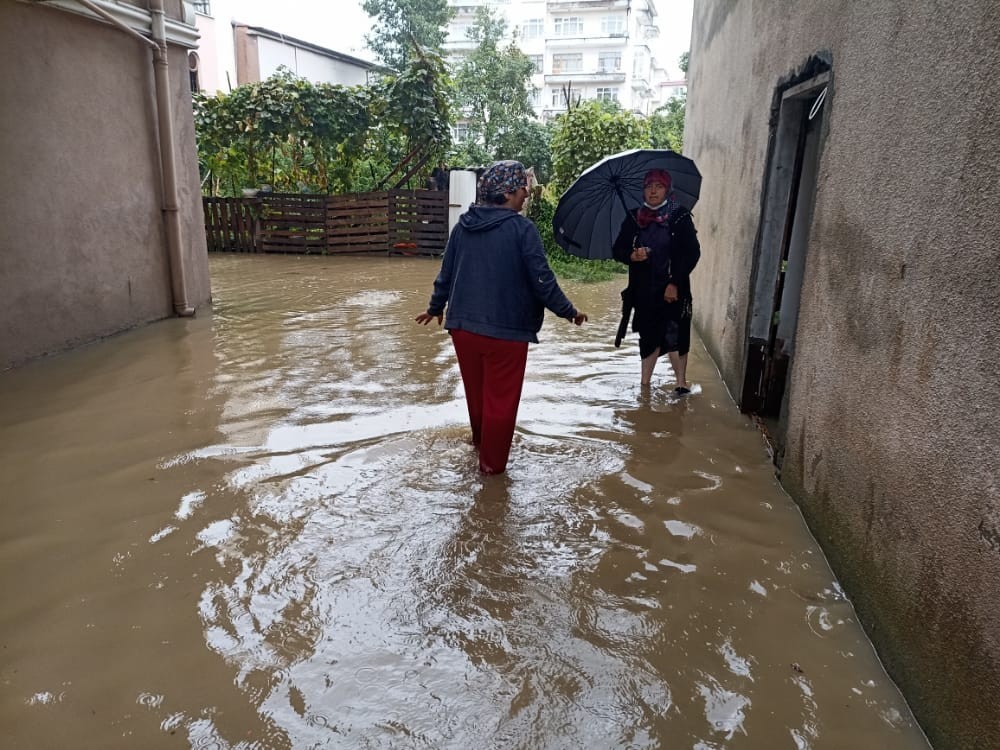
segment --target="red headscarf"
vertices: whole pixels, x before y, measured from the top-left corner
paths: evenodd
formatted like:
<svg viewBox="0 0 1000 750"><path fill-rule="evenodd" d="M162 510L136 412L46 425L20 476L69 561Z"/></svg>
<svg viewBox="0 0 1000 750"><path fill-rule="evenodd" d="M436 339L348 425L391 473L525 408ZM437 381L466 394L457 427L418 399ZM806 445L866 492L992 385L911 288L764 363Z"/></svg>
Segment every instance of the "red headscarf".
<svg viewBox="0 0 1000 750"><path fill-rule="evenodd" d="M654 182L663 185L668 192L670 191L672 184L672 180L668 171L660 169L652 169L647 172L644 178L643 185L644 188Z"/></svg>
<svg viewBox="0 0 1000 750"><path fill-rule="evenodd" d="M652 169L646 173L643 183L644 188L650 184L655 183L661 184L667 192L667 198L659 208L654 209L644 205L639 208L636 215L636 219L640 228L644 228L653 223L663 223L668 215L672 204L669 195L671 189L672 181L670 174L666 170L658 169Z"/></svg>

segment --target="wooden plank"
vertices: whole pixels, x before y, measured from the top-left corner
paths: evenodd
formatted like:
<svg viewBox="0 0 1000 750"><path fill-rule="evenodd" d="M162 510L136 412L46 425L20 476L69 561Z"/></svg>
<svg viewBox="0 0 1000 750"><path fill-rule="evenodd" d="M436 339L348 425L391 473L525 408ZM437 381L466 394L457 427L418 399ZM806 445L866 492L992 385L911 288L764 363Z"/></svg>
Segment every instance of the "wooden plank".
<svg viewBox="0 0 1000 750"><path fill-rule="evenodd" d="M357 218L384 219L387 214L387 209L385 205L376 207L360 206L355 208L343 209L335 209L327 212L328 220L333 219L346 219Z"/></svg>
<svg viewBox="0 0 1000 750"><path fill-rule="evenodd" d="M319 244L325 241L324 235L314 235L292 232L275 232L266 234L263 239L265 243L296 244Z"/></svg>
<svg viewBox="0 0 1000 750"><path fill-rule="evenodd" d="M253 205L248 201L242 203L241 219L242 227L241 240L240 247L243 252L253 252L253 234L252 230L253 216Z"/></svg>
<svg viewBox="0 0 1000 750"><path fill-rule="evenodd" d="M216 217L217 211L217 205L215 201L209 200L206 206L206 213L208 225L208 229L207 233L211 247L215 251L221 251L220 240L217 231L217 221Z"/></svg>
<svg viewBox="0 0 1000 750"><path fill-rule="evenodd" d="M388 249L383 245L377 246L358 246L340 247L333 251L332 254L349 255L378 255L383 256L388 253Z"/></svg>
<svg viewBox="0 0 1000 750"><path fill-rule="evenodd" d="M204 227L206 238L206 243L208 251L214 251L213 233L212 226L212 216L211 218L212 204L209 197L203 197L203 205Z"/></svg>
<svg viewBox="0 0 1000 750"><path fill-rule="evenodd" d="M376 232L383 232L388 231L389 223L382 220L382 222L342 222L326 226L326 231L332 234L353 233Z"/></svg>
<svg viewBox="0 0 1000 750"><path fill-rule="evenodd" d="M359 216L339 216L329 217L326 222L326 226L333 227L341 226L366 225L378 226L388 224L388 217L381 215L363 215Z"/></svg>
<svg viewBox="0 0 1000 750"><path fill-rule="evenodd" d="M245 205L241 202L233 200L232 205L234 212L235 237L234 250L238 252L245 252L244 248L245 238L244 220L245 212Z"/></svg>
<svg viewBox="0 0 1000 750"><path fill-rule="evenodd" d="M388 199L390 194L387 190L382 192L339 196L332 196L326 204L331 207L357 205L384 205Z"/></svg>
<svg viewBox="0 0 1000 750"><path fill-rule="evenodd" d="M269 237L316 237L321 238L326 234L321 232L312 232L307 230L296 228L284 228L282 229L272 229L267 232Z"/></svg>
<svg viewBox="0 0 1000 750"><path fill-rule="evenodd" d="M345 224L326 226L326 232L331 235L358 234L384 233L389 231L389 223L353 224Z"/></svg>
<svg viewBox="0 0 1000 750"><path fill-rule="evenodd" d="M216 202L213 206L213 231L215 238L215 244L218 251L223 252L226 248L222 231L222 209L220 203Z"/></svg>
<svg viewBox="0 0 1000 750"><path fill-rule="evenodd" d="M385 215L387 210L386 204L376 205L359 204L352 206L339 206L329 207L326 212L327 217L346 217L362 215L375 216Z"/></svg>
<svg viewBox="0 0 1000 750"><path fill-rule="evenodd" d="M228 216L228 229L231 234L231 238L229 244L229 251L235 251L238 247L238 242L239 234L236 221L236 217L238 210L238 205L231 201L227 201L226 205Z"/></svg>

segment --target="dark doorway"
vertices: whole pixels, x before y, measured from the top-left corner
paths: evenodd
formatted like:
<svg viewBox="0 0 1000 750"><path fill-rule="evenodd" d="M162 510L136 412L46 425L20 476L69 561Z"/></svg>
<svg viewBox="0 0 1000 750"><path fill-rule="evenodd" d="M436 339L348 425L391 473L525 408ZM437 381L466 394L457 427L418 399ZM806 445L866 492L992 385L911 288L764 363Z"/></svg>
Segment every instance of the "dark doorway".
<svg viewBox="0 0 1000 750"><path fill-rule="evenodd" d="M831 74L825 72L788 87L781 92L775 124L755 260L755 276L751 301L745 376L740 406L743 411L756 414L774 424L770 434L780 440L783 406L794 347L801 289L807 257L807 251L817 180L822 123ZM780 446L776 446L775 457L780 464Z"/></svg>

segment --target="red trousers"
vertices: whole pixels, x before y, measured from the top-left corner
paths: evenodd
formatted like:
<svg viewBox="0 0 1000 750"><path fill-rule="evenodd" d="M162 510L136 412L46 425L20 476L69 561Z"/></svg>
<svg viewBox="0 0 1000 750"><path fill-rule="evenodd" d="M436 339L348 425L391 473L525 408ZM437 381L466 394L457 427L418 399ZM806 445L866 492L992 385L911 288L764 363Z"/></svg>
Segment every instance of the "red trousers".
<svg viewBox="0 0 1000 750"><path fill-rule="evenodd" d="M505 471L513 437L526 366L528 343L487 337L461 330L452 330L451 333L464 385L474 443L478 447L480 471L487 474L498 474Z"/></svg>

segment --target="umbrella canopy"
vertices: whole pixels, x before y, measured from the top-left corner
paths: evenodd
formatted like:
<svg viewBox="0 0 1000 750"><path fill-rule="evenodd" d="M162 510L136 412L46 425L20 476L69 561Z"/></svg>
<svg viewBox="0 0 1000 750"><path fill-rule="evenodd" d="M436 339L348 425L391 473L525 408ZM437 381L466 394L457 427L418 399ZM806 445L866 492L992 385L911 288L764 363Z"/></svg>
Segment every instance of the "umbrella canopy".
<svg viewBox="0 0 1000 750"><path fill-rule="evenodd" d="M607 157L585 170L560 198L553 219L554 236L557 244L572 255L587 259L612 259L612 246L628 211L641 207L643 200L643 179L650 169L663 169L670 173L672 180L672 194L675 200L690 210L698 199L702 177L692 160L670 150L634 149Z"/></svg>

